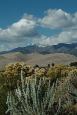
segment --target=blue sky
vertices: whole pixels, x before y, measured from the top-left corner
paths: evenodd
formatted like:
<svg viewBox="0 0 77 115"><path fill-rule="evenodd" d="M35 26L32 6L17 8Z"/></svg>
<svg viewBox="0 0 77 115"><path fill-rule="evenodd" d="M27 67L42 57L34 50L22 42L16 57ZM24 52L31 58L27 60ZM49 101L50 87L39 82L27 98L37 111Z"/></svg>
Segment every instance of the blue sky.
<svg viewBox="0 0 77 115"><path fill-rule="evenodd" d="M22 47L31 44L35 44L44 46L51 45L64 42L64 43L68 43L77 42L77 0L38 0L0 0L0 51L7 50L17 47Z"/></svg>
<svg viewBox="0 0 77 115"><path fill-rule="evenodd" d="M69 1L65 0L0 0L0 27L4 28L13 23L16 21L17 21L22 17L24 13L32 14L38 17L39 17L43 16L45 11L51 8L52 9L56 9L54 8L58 9L62 9L68 12L73 12L77 11L77 0L67 0Z"/></svg>

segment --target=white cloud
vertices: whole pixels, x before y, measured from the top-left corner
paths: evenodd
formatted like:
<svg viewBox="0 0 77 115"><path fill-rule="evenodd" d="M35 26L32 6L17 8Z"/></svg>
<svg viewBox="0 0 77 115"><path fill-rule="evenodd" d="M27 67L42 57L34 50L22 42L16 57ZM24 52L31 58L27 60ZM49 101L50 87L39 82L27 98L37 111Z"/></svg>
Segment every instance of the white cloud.
<svg viewBox="0 0 77 115"><path fill-rule="evenodd" d="M36 28L36 22L33 19L29 19L25 17L25 18L20 19L19 21L13 24L9 27L7 29L0 29L0 38L3 38L6 37L6 40L7 38L13 37L13 39L11 39L12 40L16 39L16 37L27 36L27 37L31 35L35 35L36 31L35 31L35 28ZM18 39L18 38L17 38ZM10 40L10 39L9 40Z"/></svg>
<svg viewBox="0 0 77 115"><path fill-rule="evenodd" d="M62 29L67 28L74 28L72 27L77 28L77 12L72 14L66 12L61 9L49 9L49 10L45 12L45 16L43 18L39 19L39 21L42 25L42 26L53 29L58 29L58 28Z"/></svg>
<svg viewBox="0 0 77 115"><path fill-rule="evenodd" d="M28 44L33 43L31 44L36 44L44 46L57 44L58 43L68 43L77 42L77 11L76 13L72 13L72 14L66 12L60 9L50 9L47 11L46 12L44 17L39 19L35 17L32 16L34 15L30 15L24 14L24 15L19 21L14 23L7 28L5 29L0 28L0 51L5 50L12 49L16 47L20 47L25 46ZM44 31L43 30L43 35L39 33L38 32L38 25L41 29L42 25L44 28L49 28L51 31L51 33L53 28L55 32L57 28L58 29L62 29L61 30L58 34L54 35L47 37L49 36L44 35Z"/></svg>
<svg viewBox="0 0 77 115"><path fill-rule="evenodd" d="M70 30L68 31L64 31L54 36L53 36L48 37L43 35L40 37L41 38L36 40L33 42L42 46L55 45L59 43L70 43L77 42L77 30Z"/></svg>
<svg viewBox="0 0 77 115"><path fill-rule="evenodd" d="M38 40L37 38L36 42L37 44L45 46L50 45L54 45L60 43L68 43L77 42L77 12L70 14L72 13L68 13L64 11L61 9L50 9L45 12L45 16L42 18L41 18L38 20L40 24L41 27L42 25L42 27L51 29L51 33L53 28L55 32L57 28L58 29L63 30L58 33L59 34L53 35L48 37L48 36L41 35L40 39Z"/></svg>
<svg viewBox="0 0 77 115"><path fill-rule="evenodd" d="M20 47L23 46L24 43L25 45L29 42L30 42L32 38L38 36L37 29L36 31L37 26L36 21L33 17L32 15L27 15L25 16L19 20L19 21L12 24L12 25L5 29L1 29L0 27L0 50L4 50L20 46Z"/></svg>

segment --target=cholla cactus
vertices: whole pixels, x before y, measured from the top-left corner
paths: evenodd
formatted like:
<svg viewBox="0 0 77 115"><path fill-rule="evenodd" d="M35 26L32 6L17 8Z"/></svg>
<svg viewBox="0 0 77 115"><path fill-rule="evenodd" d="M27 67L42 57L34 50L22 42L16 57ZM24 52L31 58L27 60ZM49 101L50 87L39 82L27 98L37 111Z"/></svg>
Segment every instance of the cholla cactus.
<svg viewBox="0 0 77 115"><path fill-rule="evenodd" d="M36 77L31 78L33 79L26 78L25 83L23 77L23 73L21 69L21 86L18 86L16 90L15 89L15 93L14 95L11 93L8 94L7 98L7 102L8 108L7 113L9 110L10 114L11 115L51 115L51 112L53 115L53 109L54 111L54 115L57 115L59 112L61 106L61 102L60 101L61 101L60 99L58 105L56 102L57 109L55 111L53 106L55 102L54 98L56 90L55 86L57 86L57 81L56 84L51 85L51 81L50 79L46 79L45 77L40 78Z"/></svg>

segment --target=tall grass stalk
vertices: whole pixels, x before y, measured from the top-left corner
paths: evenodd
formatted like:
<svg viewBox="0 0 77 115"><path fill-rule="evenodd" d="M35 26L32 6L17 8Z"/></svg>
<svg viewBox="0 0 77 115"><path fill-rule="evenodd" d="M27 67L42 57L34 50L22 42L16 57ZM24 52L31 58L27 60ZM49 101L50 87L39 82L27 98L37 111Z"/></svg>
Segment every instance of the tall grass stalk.
<svg viewBox="0 0 77 115"><path fill-rule="evenodd" d="M52 86L51 81L52 80L45 78L47 77L39 77L41 78L36 77L36 76L32 78L28 78L28 77L24 79L23 76L23 70L21 70L21 85L18 85L17 90L16 88L14 92L12 95L11 91L8 93L7 100L8 109L6 113L10 112L10 115L51 115L51 113L53 113L52 111L54 111L54 114L54 115L58 115L58 114L60 110L61 104L61 100L59 100L59 102L57 110L53 110L54 109L53 106L55 101L54 98L56 90L55 86L56 88L57 86L57 81L55 84L54 82Z"/></svg>

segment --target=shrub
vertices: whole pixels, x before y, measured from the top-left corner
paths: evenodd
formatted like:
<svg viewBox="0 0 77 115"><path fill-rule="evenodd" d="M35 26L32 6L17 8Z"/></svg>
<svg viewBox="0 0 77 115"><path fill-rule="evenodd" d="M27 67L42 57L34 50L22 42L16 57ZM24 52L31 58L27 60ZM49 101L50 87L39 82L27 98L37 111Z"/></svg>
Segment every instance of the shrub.
<svg viewBox="0 0 77 115"><path fill-rule="evenodd" d="M77 62L72 62L71 61L70 66L74 66L77 67Z"/></svg>
<svg viewBox="0 0 77 115"><path fill-rule="evenodd" d="M11 92L8 93L7 100L8 109L7 112L9 111L11 114L11 112L17 115L22 115L20 114L27 115L50 115L51 113L57 115L59 113L60 107L60 101L59 99L59 103L56 103L54 99L54 97L56 90L55 85L57 88L57 84L55 84L51 85L51 82L49 78L49 80L44 77L39 78L39 79L36 77L31 79L27 78L26 77L26 81L24 84L24 80L22 74L21 75L21 88L19 85L18 87L15 91L15 92L14 96Z"/></svg>
<svg viewBox="0 0 77 115"><path fill-rule="evenodd" d="M1 77L1 83L4 84L3 78L4 80L5 78L6 84L8 87L8 92L7 101L8 109L6 113L9 113L10 115L14 114L15 115L68 115L73 115L74 113L77 114L76 110L75 112L77 101L77 68L63 65L55 65L51 67L34 67L34 68L28 65L24 64L20 64L16 63L18 64L13 64L6 67L4 74L1 75L4 77ZM6 96L6 90L2 88L4 96ZM2 99L4 105L5 98L3 101L1 96L1 101ZM69 108L71 109L68 109Z"/></svg>

